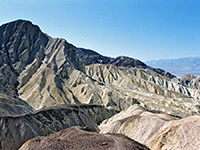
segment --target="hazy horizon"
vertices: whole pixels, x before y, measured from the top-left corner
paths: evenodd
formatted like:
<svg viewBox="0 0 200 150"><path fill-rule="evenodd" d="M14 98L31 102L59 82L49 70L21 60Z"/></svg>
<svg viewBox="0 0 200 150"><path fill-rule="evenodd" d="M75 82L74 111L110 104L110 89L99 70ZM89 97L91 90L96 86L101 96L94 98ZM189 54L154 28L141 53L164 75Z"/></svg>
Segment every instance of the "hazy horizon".
<svg viewBox="0 0 200 150"><path fill-rule="evenodd" d="M152 0L151 2L146 0L136 0L132 1L128 0L123 1L117 0L105 1L95 0L97 1L85 0L58 0L60 1L44 0L39 1L33 0L26 1L22 0L17 1L11 0L1 1L0 12L1 13L0 24L2 24L19 19L28 20L40 27L42 31L53 37L64 38L75 46L94 50L103 55L114 57L123 55L135 58L144 61L164 59L172 59L184 57L194 57L199 56L200 46L200 20L198 19L200 12L199 7L200 1L192 0L173 0L164 1Z"/></svg>

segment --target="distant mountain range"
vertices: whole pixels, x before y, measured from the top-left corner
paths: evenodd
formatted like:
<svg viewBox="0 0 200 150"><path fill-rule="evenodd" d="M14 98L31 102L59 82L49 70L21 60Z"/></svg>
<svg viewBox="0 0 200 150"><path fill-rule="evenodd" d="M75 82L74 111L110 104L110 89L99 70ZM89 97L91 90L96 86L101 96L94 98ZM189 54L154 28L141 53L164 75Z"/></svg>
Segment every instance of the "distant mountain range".
<svg viewBox="0 0 200 150"><path fill-rule="evenodd" d="M196 57L189 57L174 59L164 59L158 60L146 61L147 64L153 67L160 68L165 70L171 73L176 75L177 76L181 76L185 74L190 74L198 76L200 76L200 56Z"/></svg>

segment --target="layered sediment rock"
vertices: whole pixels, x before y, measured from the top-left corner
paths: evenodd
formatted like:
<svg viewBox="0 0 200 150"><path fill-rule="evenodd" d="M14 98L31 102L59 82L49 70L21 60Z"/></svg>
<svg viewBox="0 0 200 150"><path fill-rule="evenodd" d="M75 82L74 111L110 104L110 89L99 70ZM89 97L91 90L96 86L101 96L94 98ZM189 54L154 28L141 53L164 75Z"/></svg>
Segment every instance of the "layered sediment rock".
<svg viewBox="0 0 200 150"><path fill-rule="evenodd" d="M122 133L148 146L153 149L192 149L199 148L199 116L195 116L182 119L179 118L200 114L200 105L199 78L190 76L184 76L180 80L171 74L161 69L152 68L140 61L132 58L122 56L115 58L105 57L93 51L77 48L63 39L53 38L42 32L39 27L28 21L18 20L13 22L0 26L0 90L2 94L0 92L0 149L17 149L26 141L37 136L45 136L63 129L76 125L85 126L92 131L98 131L97 124L110 117L119 111L126 110L104 122L100 127L102 132ZM57 133L45 138L40 138L29 142L34 146L38 141L42 148L44 143L39 141L51 139L57 144L59 144L60 135L80 133L80 137L74 136L78 139L83 138L82 133L88 135L85 140L89 140L91 135L95 137L100 137L99 140L88 143L95 148L104 148L109 145L111 149L118 147L122 149L128 145L133 149L135 142L118 135L103 135L95 133L88 133L74 128ZM104 145L94 145L105 139L111 142ZM32 113L33 108L38 109L43 108L42 110ZM67 105L57 106L61 104L79 104L77 105ZM137 106L131 106L136 103L146 109ZM64 147L73 145L64 143ZM45 109L50 106L56 106L52 108ZM110 109L106 109L102 106L104 106ZM81 147L73 147L77 149Z"/></svg>
<svg viewBox="0 0 200 150"><path fill-rule="evenodd" d="M103 150L107 149L112 150L148 150L148 148L147 147L132 140L123 135L119 134L101 134L94 132L88 132L84 130L79 127L72 127L50 135L46 137L38 137L30 140L25 143L20 149L21 150L47 150L45 149L52 150L61 150L65 149L76 150Z"/></svg>
<svg viewBox="0 0 200 150"><path fill-rule="evenodd" d="M200 149L200 141L199 143L200 135L200 116L193 116L181 119L174 116L169 115L161 113L149 112L142 108L136 105L130 107L125 111L123 111L107 120L106 120L99 126L100 130L100 133L119 133L124 134L129 137L147 146L151 149L156 150L164 150L168 149L177 150L196 150Z"/></svg>

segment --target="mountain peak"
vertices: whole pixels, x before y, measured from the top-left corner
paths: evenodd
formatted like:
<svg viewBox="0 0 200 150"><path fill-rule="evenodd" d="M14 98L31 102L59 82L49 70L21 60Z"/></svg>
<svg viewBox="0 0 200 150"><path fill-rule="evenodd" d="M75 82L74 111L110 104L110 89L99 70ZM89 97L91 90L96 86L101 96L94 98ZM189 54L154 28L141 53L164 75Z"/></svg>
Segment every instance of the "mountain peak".
<svg viewBox="0 0 200 150"><path fill-rule="evenodd" d="M8 23L2 24L0 27L1 30L5 30L6 28L7 26L7 28L10 27L21 27L28 26L32 27L35 26L39 28L38 26L34 25L33 24L31 21L19 19Z"/></svg>

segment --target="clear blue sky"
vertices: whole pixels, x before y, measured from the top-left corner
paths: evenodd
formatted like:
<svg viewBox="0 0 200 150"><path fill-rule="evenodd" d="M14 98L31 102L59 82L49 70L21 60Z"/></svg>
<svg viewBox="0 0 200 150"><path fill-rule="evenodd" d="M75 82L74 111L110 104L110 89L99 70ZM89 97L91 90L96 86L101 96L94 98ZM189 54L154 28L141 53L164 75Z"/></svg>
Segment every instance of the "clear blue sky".
<svg viewBox="0 0 200 150"><path fill-rule="evenodd" d="M24 19L32 21L35 24L39 25L43 32L48 33L50 36L64 38L69 42L79 47L92 49L104 55L110 56L114 56L124 55L139 59L144 61L156 59L185 57L192 56L199 56L200 50L200 0L0 0L0 24L19 19Z"/></svg>

